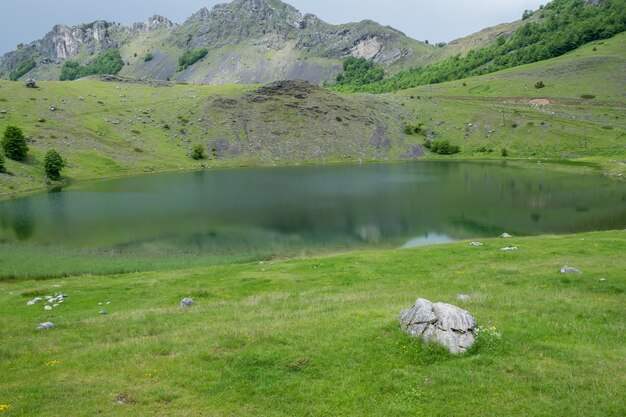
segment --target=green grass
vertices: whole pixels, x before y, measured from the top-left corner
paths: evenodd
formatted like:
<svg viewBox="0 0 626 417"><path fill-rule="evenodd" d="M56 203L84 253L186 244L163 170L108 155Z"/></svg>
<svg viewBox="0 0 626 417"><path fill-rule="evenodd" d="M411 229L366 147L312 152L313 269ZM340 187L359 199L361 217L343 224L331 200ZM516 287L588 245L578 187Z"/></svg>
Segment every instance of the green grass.
<svg viewBox="0 0 626 417"><path fill-rule="evenodd" d="M8 404L7 416L109 415L122 416L256 415L271 416L294 415L448 416L452 415L615 416L624 415L624 309L626 232L618 231L569 236L484 240L485 248L470 248L467 242L408 250L367 252L323 258L98 277L85 276L41 281L21 281L0 283L0 360L2 364L0 404ZM481 339L470 353L454 358L435 346L413 341L401 333L395 318L419 296L430 300L456 303L458 293L469 293L471 301L461 305L475 315L480 325L495 326L502 339ZM41 305L25 306L28 299L61 291L68 294L66 303L47 313ZM178 307L178 301L189 295L199 303L188 311ZM568 276L558 273L564 264L582 269L583 275ZM52 320L57 328L37 333L36 324ZM506 244L519 246L519 251L506 253L498 249ZM109 315L97 314L105 308Z"/></svg>

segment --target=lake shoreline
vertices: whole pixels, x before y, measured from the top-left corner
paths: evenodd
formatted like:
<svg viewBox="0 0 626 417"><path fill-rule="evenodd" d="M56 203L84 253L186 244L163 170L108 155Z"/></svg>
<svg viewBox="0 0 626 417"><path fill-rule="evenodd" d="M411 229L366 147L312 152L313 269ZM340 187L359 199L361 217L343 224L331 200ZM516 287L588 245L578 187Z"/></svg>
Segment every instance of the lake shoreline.
<svg viewBox="0 0 626 417"><path fill-rule="evenodd" d="M525 165L534 164L543 164L542 168L558 170L569 167L568 171L573 173L596 172L608 171L613 167L619 166L625 168L626 162L595 160L589 161L585 160L565 159L533 158L469 158L465 157L461 158L433 156L416 159L370 160L360 162L351 161L312 162L275 164L253 163L236 163L202 167L185 167L187 168L143 171L127 171L116 174L99 177L74 179L70 178L42 187L33 188L13 193L0 194L0 202L22 198L42 193L52 192L56 189L66 189L89 183L95 183L112 180L141 177L159 174L183 173L254 168L270 168L308 166L343 166L366 165L392 163L396 164L422 162L451 162L466 163L521 164ZM616 180L624 180L623 176L617 174L607 176Z"/></svg>

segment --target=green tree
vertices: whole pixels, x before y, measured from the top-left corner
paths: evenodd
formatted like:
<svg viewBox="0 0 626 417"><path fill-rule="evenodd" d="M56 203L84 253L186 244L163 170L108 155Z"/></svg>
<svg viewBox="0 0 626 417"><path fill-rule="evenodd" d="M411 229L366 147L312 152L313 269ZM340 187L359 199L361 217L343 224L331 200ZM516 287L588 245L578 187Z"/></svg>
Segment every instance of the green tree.
<svg viewBox="0 0 626 417"><path fill-rule="evenodd" d="M44 160L44 169L47 176L49 178L52 180L59 180L61 171L65 165L65 163L60 154L56 150L52 149L46 153Z"/></svg>
<svg viewBox="0 0 626 417"><path fill-rule="evenodd" d="M0 173L2 173L6 172L5 161L5 160L4 156L0 153Z"/></svg>
<svg viewBox="0 0 626 417"><path fill-rule="evenodd" d="M208 48L202 48L196 50L186 51L179 59L179 71L182 71L193 65L200 60L205 57L208 53Z"/></svg>
<svg viewBox="0 0 626 417"><path fill-rule="evenodd" d="M199 144L195 145L192 151L191 156L192 159L197 160L205 159L205 150L203 145Z"/></svg>
<svg viewBox="0 0 626 417"><path fill-rule="evenodd" d="M12 81L16 81L36 67L36 65L35 61L31 60L30 61L26 61L21 63L18 67L18 68L11 72L9 76L10 80Z"/></svg>
<svg viewBox="0 0 626 417"><path fill-rule="evenodd" d="M21 129L15 126L7 126L4 132L2 142L2 146L7 157L13 160L22 161L26 158L28 151L28 147L23 133Z"/></svg>
<svg viewBox="0 0 626 417"><path fill-rule="evenodd" d="M346 85L361 86L380 81L384 79L384 71L382 67L377 66L371 61L369 61L364 58L348 57L343 63L343 73L338 74L336 78L337 85Z"/></svg>
<svg viewBox="0 0 626 417"><path fill-rule="evenodd" d="M71 60L66 61L62 66L60 80L63 81L68 81L92 75L101 75L105 74L110 75L115 75L120 72L124 65L119 50L115 49L108 49L102 53L91 63L87 65L80 65L78 62Z"/></svg>

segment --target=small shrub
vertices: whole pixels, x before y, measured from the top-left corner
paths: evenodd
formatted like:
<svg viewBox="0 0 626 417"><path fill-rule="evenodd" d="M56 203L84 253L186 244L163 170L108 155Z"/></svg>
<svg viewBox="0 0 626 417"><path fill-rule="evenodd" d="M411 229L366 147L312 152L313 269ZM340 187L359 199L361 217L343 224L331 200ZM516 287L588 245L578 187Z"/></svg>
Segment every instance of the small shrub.
<svg viewBox="0 0 626 417"><path fill-rule="evenodd" d="M589 94L588 94L585 94L581 95L581 98L584 99L593 99L597 96Z"/></svg>
<svg viewBox="0 0 626 417"><path fill-rule="evenodd" d="M36 67L36 62L31 60L31 61L22 62L18 67L18 68L10 73L9 77L11 81L16 81Z"/></svg>
<svg viewBox="0 0 626 417"><path fill-rule="evenodd" d="M163 129L166 130L170 130L171 127L170 126L168 123L164 123L162 126Z"/></svg>
<svg viewBox="0 0 626 417"><path fill-rule="evenodd" d="M492 354L502 353L504 346L501 333L497 331L496 326L487 327L483 326L479 326L475 329L476 341L468 351L468 354L475 354L479 352L489 352Z"/></svg>
<svg viewBox="0 0 626 417"><path fill-rule="evenodd" d="M535 86L536 89L541 89L545 87L545 83L544 85L543 81L540 81L536 83Z"/></svg>
<svg viewBox="0 0 626 417"><path fill-rule="evenodd" d="M28 152L28 147L23 133L21 129L15 126L7 126L3 134L2 144L6 157L13 160L20 161L25 160Z"/></svg>
<svg viewBox="0 0 626 417"><path fill-rule="evenodd" d="M423 127L422 129L423 124L418 122L417 124L413 125L406 125L404 128L404 133L408 135L421 134L423 133Z"/></svg>
<svg viewBox="0 0 626 417"><path fill-rule="evenodd" d="M208 53L208 48L203 48L201 49L193 50L185 52L179 59L179 71L182 71L193 65L200 60L205 57Z"/></svg>
<svg viewBox="0 0 626 417"><path fill-rule="evenodd" d="M460 147L457 145L453 145L447 140L440 139L432 141L430 149L433 152L442 155L450 155L460 153Z"/></svg>
<svg viewBox="0 0 626 417"><path fill-rule="evenodd" d="M191 158L195 160L200 160L205 159L205 153L204 155L205 150L203 145L199 144L195 145L191 153Z"/></svg>
<svg viewBox="0 0 626 417"><path fill-rule="evenodd" d="M46 154L44 160L44 169L47 176L49 178L52 180L60 180L60 173L62 169L65 165L65 162L57 151L51 148Z"/></svg>
<svg viewBox="0 0 626 417"><path fill-rule="evenodd" d="M144 58L144 62L148 62L153 60L154 57L152 53L147 53L145 57Z"/></svg>
<svg viewBox="0 0 626 417"><path fill-rule="evenodd" d="M181 115L182 116L178 116L178 120L183 124L185 124L189 123L189 119L188 119Z"/></svg>
<svg viewBox="0 0 626 417"><path fill-rule="evenodd" d="M141 133L140 131L136 130L131 130L131 134L132 133L135 135L140 135Z"/></svg>
<svg viewBox="0 0 626 417"><path fill-rule="evenodd" d="M508 152L507 148L502 148L501 151L501 156L503 157L507 157L509 156L509 152Z"/></svg>
<svg viewBox="0 0 626 417"><path fill-rule="evenodd" d="M142 153L144 152L143 149L136 147L133 148L134 152L138 153Z"/></svg>
<svg viewBox="0 0 626 417"><path fill-rule="evenodd" d="M337 122L341 122L344 120L339 116L337 116L336 119Z"/></svg>
<svg viewBox="0 0 626 417"><path fill-rule="evenodd" d="M4 173L6 172L5 159L1 152L0 155L0 173Z"/></svg>

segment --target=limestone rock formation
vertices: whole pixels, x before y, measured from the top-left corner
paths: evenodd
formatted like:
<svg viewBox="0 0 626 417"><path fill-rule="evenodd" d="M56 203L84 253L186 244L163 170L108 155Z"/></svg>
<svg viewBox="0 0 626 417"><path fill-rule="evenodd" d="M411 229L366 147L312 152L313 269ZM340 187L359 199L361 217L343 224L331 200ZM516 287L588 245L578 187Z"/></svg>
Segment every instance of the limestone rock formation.
<svg viewBox="0 0 626 417"><path fill-rule="evenodd" d="M202 8L179 26L161 16L153 16L145 22L126 26L105 21L99 21L73 26L57 25L42 39L23 46L0 57L0 78L5 78L24 62L33 61L38 65L25 76L35 76L41 80L57 80L64 60L73 59L86 65L107 49L122 48L122 57L127 64L120 74L129 77L165 80L171 78L181 81L209 84L240 83L252 84L287 79L302 79L315 83L333 80L341 68L339 60L351 56L367 58L384 65L393 65L410 59L413 65L423 65L439 52L437 48L409 38L400 32L372 21L335 25L329 24L311 14L303 15L294 7L278 0L234 0L229 3L217 5L211 9ZM178 58L186 51L207 47L209 53L203 63L178 72ZM151 59L144 62L144 51L151 52ZM311 56L322 59L309 60Z"/></svg>
<svg viewBox="0 0 626 417"><path fill-rule="evenodd" d="M401 312L399 319L402 329L412 337L420 338L427 342L435 342L441 344L454 354L464 353L475 341L476 319L468 312L453 305L442 303L433 303L419 297L412 307Z"/></svg>

